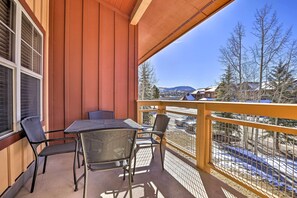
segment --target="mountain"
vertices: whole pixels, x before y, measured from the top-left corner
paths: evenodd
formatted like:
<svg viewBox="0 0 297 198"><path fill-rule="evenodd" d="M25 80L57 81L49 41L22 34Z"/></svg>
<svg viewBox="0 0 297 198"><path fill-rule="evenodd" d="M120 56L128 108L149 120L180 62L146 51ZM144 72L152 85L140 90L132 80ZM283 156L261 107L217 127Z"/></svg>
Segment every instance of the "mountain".
<svg viewBox="0 0 297 198"><path fill-rule="evenodd" d="M163 87L159 87L160 93L173 92L193 92L195 89L193 87L187 86L179 86L170 88Z"/></svg>

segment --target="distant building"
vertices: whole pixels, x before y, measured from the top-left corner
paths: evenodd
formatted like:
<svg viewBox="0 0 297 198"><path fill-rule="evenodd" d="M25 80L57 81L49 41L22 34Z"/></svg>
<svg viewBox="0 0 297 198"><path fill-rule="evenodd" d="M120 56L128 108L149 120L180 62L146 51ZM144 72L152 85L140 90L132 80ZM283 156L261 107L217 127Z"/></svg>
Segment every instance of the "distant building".
<svg viewBox="0 0 297 198"><path fill-rule="evenodd" d="M213 86L205 88L200 88L190 93L188 93L180 99L183 100L187 100L191 101L198 100L215 100L216 96L215 92L217 88L217 86Z"/></svg>
<svg viewBox="0 0 297 198"><path fill-rule="evenodd" d="M195 101L195 97L192 95L190 94L192 93L188 93L179 100Z"/></svg>

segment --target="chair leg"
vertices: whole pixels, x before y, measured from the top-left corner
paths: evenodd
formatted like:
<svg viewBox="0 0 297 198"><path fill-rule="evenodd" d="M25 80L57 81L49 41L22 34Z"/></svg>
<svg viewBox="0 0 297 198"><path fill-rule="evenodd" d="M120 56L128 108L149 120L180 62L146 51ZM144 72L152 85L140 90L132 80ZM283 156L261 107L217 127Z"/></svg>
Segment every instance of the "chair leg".
<svg viewBox="0 0 297 198"><path fill-rule="evenodd" d="M31 190L30 192L33 193L34 191L35 183L37 175L38 169L38 157L36 157L35 160L35 165L33 177L32 179Z"/></svg>
<svg viewBox="0 0 297 198"><path fill-rule="evenodd" d="M125 179L126 170L125 167L123 167L123 182Z"/></svg>
<svg viewBox="0 0 297 198"><path fill-rule="evenodd" d="M85 164L84 169L84 187L83 194L83 198L86 198L87 196L87 179L88 175L87 171L87 167Z"/></svg>
<svg viewBox="0 0 297 198"><path fill-rule="evenodd" d="M128 168L129 176L129 190L130 198L132 198L132 185L131 183L133 179L131 172L132 174L131 169L131 160L129 160L129 170Z"/></svg>
<svg viewBox="0 0 297 198"><path fill-rule="evenodd" d="M154 159L154 155L153 146L151 143L151 149L152 155L152 159Z"/></svg>
<svg viewBox="0 0 297 198"><path fill-rule="evenodd" d="M76 145L74 154L73 169L74 184L75 187L74 190L75 191L79 190L78 189L77 185L76 170L76 166L75 168L76 162L76 158L78 154L77 149L78 145L77 147L77 142Z"/></svg>
<svg viewBox="0 0 297 198"><path fill-rule="evenodd" d="M162 167L162 170L164 170L164 162L162 150L162 142L160 145L160 154Z"/></svg>
<svg viewBox="0 0 297 198"><path fill-rule="evenodd" d="M78 168L80 168L80 161L79 152L77 152L76 156L77 154L77 160Z"/></svg>
<svg viewBox="0 0 297 198"><path fill-rule="evenodd" d="M47 161L47 156L45 156L44 159L43 171L43 175L45 173Z"/></svg>
<svg viewBox="0 0 297 198"><path fill-rule="evenodd" d="M133 175L135 175L136 163L136 155L137 153L135 149L134 152L134 164L133 171Z"/></svg>

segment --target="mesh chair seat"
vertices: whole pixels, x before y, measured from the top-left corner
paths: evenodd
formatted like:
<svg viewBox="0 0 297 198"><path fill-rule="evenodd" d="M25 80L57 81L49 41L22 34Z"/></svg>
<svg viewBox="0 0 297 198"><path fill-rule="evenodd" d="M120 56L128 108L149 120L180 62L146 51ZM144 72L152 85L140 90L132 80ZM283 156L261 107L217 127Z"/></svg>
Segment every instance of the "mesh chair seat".
<svg viewBox="0 0 297 198"><path fill-rule="evenodd" d="M39 154L39 156L48 156L53 155L66 153L75 152L75 142L70 142L68 143L62 144L50 145L44 148Z"/></svg>

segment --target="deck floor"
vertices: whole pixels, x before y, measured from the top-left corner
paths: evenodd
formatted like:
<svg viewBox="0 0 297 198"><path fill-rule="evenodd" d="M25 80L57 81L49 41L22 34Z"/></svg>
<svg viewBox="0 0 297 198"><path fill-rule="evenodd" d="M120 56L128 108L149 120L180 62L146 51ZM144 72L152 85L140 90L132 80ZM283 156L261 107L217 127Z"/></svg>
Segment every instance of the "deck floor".
<svg viewBox="0 0 297 198"><path fill-rule="evenodd" d="M145 197L147 198L152 197L185 198L196 197L209 198L232 197L246 197L209 174L198 170L188 161L178 156L171 150L166 150L165 157L165 170L162 171L158 149L156 150L154 160L149 149L141 149L137 155L137 166L136 173L134 177L132 196L136 198ZM41 174L41 166L38 174L34 193L29 192L32 180L30 179L15 197L20 198L77 198L82 197L83 189L83 179L79 184L79 190L76 192L73 191L73 177L72 172L73 154L60 154L62 155L52 156L48 158L47 170L45 174ZM113 170L111 171L90 172L88 183L88 197L92 198L111 197L129 197L128 190L128 181L123 181L122 170ZM83 169L82 167L76 172L82 173Z"/></svg>

